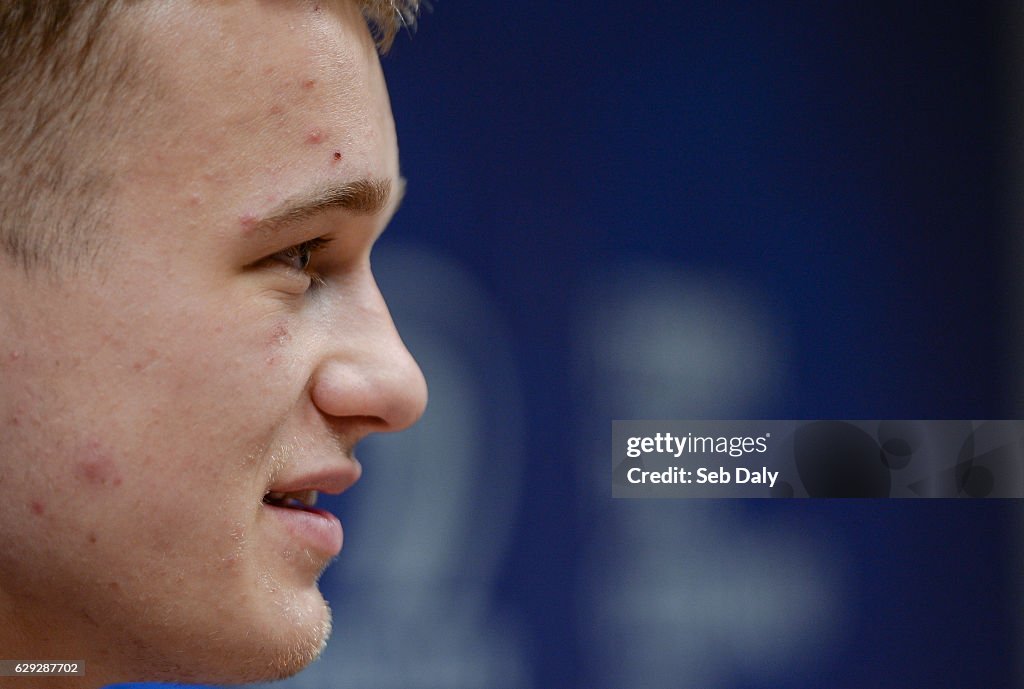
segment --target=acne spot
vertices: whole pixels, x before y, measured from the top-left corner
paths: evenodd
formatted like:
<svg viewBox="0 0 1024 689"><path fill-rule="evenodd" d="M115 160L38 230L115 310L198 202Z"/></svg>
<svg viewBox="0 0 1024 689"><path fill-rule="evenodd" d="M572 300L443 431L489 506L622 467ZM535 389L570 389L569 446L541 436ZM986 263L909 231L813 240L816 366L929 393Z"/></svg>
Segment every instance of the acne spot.
<svg viewBox="0 0 1024 689"><path fill-rule="evenodd" d="M9 360L12 362L17 360L20 358L20 354L21 353L16 350L12 350L9 354Z"/></svg>
<svg viewBox="0 0 1024 689"><path fill-rule="evenodd" d="M132 367L133 371L140 372L150 367L157 362L160 356L159 352L154 348L150 347L145 349L145 357L132 363Z"/></svg>
<svg viewBox="0 0 1024 689"><path fill-rule="evenodd" d="M302 81L301 84L302 88L308 90L314 88L316 83L315 79L307 78Z"/></svg>
<svg viewBox="0 0 1024 689"><path fill-rule="evenodd" d="M13 415L10 417L9 424L13 426L17 427L21 425L21 421L19 415Z"/></svg>
<svg viewBox="0 0 1024 689"><path fill-rule="evenodd" d="M189 198L189 205L193 206L197 206L201 204L201 199L200 195L196 193L192 193Z"/></svg>
<svg viewBox="0 0 1024 689"><path fill-rule="evenodd" d="M120 473L114 461L104 452L96 441L92 441L84 447L74 467L74 474L80 480L94 486L119 486L122 482Z"/></svg>
<svg viewBox="0 0 1024 689"><path fill-rule="evenodd" d="M341 151L337 150L336 149L333 153L333 159L336 163L342 159L342 155Z"/></svg>
<svg viewBox="0 0 1024 689"><path fill-rule="evenodd" d="M116 591L120 590L120 586L119 586L118 582L114 581L111 581L108 586L112 591Z"/></svg>
<svg viewBox="0 0 1024 689"><path fill-rule="evenodd" d="M322 130L318 129L311 129L306 136L305 141L308 144L318 144L326 140L326 136Z"/></svg>
<svg viewBox="0 0 1024 689"><path fill-rule="evenodd" d="M279 323L272 329L268 343L270 346L284 346L290 339L290 333L284 324Z"/></svg>
<svg viewBox="0 0 1024 689"><path fill-rule="evenodd" d="M245 232L251 232L255 227L258 220L256 215L250 212L247 212L239 216L239 224Z"/></svg>
<svg viewBox="0 0 1024 689"><path fill-rule="evenodd" d="M318 14L321 10L321 8L319 4L316 4L314 7L313 11Z"/></svg>
<svg viewBox="0 0 1024 689"><path fill-rule="evenodd" d="M34 514L40 516L45 513L45 507L43 503L37 500L33 500L30 504L31 509Z"/></svg>
<svg viewBox="0 0 1024 689"><path fill-rule="evenodd" d="M79 462L77 469L78 476L88 482L95 485L105 485L114 481L114 476L116 469L110 460L102 459L88 460Z"/></svg>
<svg viewBox="0 0 1024 689"><path fill-rule="evenodd" d="M272 106L269 111L269 114L275 116L281 115L283 112L283 108L280 104L276 104Z"/></svg>
<svg viewBox="0 0 1024 689"><path fill-rule="evenodd" d="M95 533L90 532L88 535L88 542L91 544L95 544L97 541L97 537Z"/></svg>

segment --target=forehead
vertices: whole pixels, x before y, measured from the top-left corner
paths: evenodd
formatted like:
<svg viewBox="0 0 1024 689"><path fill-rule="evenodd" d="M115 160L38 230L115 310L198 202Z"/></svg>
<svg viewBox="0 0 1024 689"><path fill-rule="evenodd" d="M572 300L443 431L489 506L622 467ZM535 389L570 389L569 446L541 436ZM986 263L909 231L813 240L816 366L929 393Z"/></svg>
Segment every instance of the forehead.
<svg viewBox="0 0 1024 689"><path fill-rule="evenodd" d="M279 0L264 2L154 2L141 23L158 95L132 165L131 178L161 189L188 192L187 199L204 201L213 193L256 214L301 188L360 178L398 179L397 148L389 102L373 40L354 2L295 2ZM257 189L260 199L250 196Z"/></svg>

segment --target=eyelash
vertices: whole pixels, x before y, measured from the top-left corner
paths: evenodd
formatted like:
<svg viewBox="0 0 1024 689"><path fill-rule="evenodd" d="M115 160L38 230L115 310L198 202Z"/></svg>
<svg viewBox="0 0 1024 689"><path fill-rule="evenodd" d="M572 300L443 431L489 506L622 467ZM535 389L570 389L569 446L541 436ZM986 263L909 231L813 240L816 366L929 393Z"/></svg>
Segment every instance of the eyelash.
<svg viewBox="0 0 1024 689"><path fill-rule="evenodd" d="M322 278L314 272L306 271L314 255L325 247L331 242L333 238L319 237L298 244L276 254L272 258L286 264L294 270L305 273L311 277L316 284L322 284ZM300 265L291 264L294 259L299 259Z"/></svg>

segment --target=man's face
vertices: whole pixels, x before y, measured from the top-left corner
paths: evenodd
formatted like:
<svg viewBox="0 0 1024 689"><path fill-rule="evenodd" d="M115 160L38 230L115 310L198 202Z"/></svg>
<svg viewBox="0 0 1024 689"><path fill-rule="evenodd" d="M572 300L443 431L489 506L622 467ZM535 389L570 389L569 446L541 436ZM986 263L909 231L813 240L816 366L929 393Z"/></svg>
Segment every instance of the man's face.
<svg viewBox="0 0 1024 689"><path fill-rule="evenodd" d="M401 429L419 418L426 401L425 382L397 335L369 270L369 250L392 214L402 191L394 127L384 82L371 38L354 2L152 3L145 8L146 54L163 80L142 124L145 135L114 146L117 191L107 213L108 246L90 270L33 278L4 264L0 280L0 620L18 620L23 655L85 659L90 679L126 680L161 672L167 677L213 681L251 680L292 674L314 658L329 634L330 614L315 581L341 544L337 522L323 514L266 503L267 492L342 491L360 477L352 446L369 432ZM322 237L331 241L322 247L295 247Z"/></svg>

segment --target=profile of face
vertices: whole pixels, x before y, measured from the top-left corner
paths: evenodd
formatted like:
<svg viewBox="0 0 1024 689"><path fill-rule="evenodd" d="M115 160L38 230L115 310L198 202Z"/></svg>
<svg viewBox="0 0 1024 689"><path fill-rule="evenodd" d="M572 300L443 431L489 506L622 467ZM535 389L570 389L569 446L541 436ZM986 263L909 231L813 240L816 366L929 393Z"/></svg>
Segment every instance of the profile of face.
<svg viewBox="0 0 1024 689"><path fill-rule="evenodd" d="M420 417L426 402L426 382L396 332L370 270L369 251L398 205L403 187L388 96L372 36L355 2L152 2L144 9L145 57L161 80L158 97L140 111L139 135L113 144L118 189L105 209L103 248L86 268L57 275L0 267L0 636L5 657L82 659L86 662L88 684L166 678L226 683L278 678L295 673L318 655L330 632L331 614L317 586L318 576L342 546L336 518L302 506L310 491L341 493L361 476L352 448L369 433L403 429Z"/></svg>

